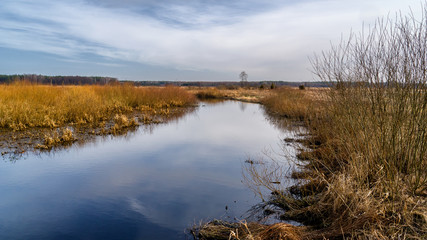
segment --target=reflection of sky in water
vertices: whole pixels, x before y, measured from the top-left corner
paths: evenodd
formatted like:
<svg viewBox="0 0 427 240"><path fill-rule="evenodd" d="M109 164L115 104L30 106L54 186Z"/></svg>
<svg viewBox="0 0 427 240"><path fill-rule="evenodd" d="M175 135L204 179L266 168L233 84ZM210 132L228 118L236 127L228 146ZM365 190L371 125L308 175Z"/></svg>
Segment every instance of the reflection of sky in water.
<svg viewBox="0 0 427 240"><path fill-rule="evenodd" d="M204 104L194 113L188 115L178 121L158 126L149 134L141 128L136 134L105 140L38 157L34 156L11 163L4 161L0 163L0 239L164 239L183 238L184 229L201 220L216 218L240 218L257 200L253 194L242 182L242 164L248 156L259 156L264 149L274 149L280 151L280 140L287 136L270 125L263 115L259 105L234 102L227 102L213 105Z"/></svg>

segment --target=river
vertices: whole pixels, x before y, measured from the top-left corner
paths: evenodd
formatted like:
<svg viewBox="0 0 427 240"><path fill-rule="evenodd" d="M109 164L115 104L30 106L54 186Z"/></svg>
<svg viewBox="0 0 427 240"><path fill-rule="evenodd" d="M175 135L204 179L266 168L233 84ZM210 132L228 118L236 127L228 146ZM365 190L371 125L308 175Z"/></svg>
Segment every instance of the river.
<svg viewBox="0 0 427 240"><path fill-rule="evenodd" d="M214 104L201 103L196 110L177 120L167 123L141 127L137 130L124 136L114 137L100 137L93 142L47 153L30 153L13 161L5 158L0 163L0 239L151 239L186 239L185 229L201 222L213 219L223 219L227 220L242 219L249 208L261 200L242 182L242 167L246 159L262 157L264 151L280 152L282 145L281 140L293 134L278 127L266 118L260 105L240 102L228 101Z"/></svg>

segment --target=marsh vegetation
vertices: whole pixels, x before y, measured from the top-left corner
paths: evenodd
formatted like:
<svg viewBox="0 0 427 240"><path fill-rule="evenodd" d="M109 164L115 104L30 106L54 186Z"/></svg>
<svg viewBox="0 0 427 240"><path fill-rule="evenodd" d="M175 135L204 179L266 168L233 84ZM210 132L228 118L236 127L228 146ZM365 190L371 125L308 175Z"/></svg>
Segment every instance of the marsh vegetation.
<svg viewBox="0 0 427 240"><path fill-rule="evenodd" d="M37 85L21 82L0 86L0 126L3 138L24 139L31 146L41 149L49 149L53 146L70 144L78 140L78 133L98 135L120 134L139 125L162 121L195 104L197 99L229 99L262 104L268 114L277 118L284 118L304 124L306 131L301 139L291 140L299 150L298 161L293 160L298 167L292 172L286 172L274 158L271 163L252 160L246 161L245 171L247 183L254 188L263 201L252 209L261 212L263 217L274 214L282 221L294 221L301 225L295 226L283 222L270 225L257 223L214 221L193 228L192 233L195 239L372 239L425 239L427 235L427 29L427 9L424 5L421 20L411 16L398 16L394 19L378 20L377 24L366 33L354 34L347 40L312 58L313 71L321 81L334 83L332 87L320 89L304 87L294 88L285 87L273 88L222 88L136 87L128 84L97 86L57 86ZM280 184L293 178L293 185ZM39 140L31 144L31 136ZM29 134L33 130L44 134Z"/></svg>
<svg viewBox="0 0 427 240"><path fill-rule="evenodd" d="M20 81L0 86L0 127L5 133L1 136L8 136L7 132L13 132L13 142L28 137L33 138L29 146L41 149L49 149L53 146L69 143L75 140L77 132L97 135L118 134L125 129L134 127L140 124L146 124L160 122L177 114L177 112L195 104L196 100L194 96L183 89L176 87L135 87L129 84L78 86L57 86L33 84L27 81ZM2 142L9 139L1 139Z"/></svg>
<svg viewBox="0 0 427 240"><path fill-rule="evenodd" d="M352 35L349 39L312 59L314 72L321 80L334 83L333 87L318 94L307 94L305 89L297 90L281 89L262 101L270 113L304 121L309 133L305 140L300 140L304 145L298 156L300 168L287 177L278 164L248 164L246 172L251 186L268 189L270 194L261 196L264 201L255 207L265 215L277 214L282 221L295 221L304 225L291 230L284 228L276 233L273 239L425 239L427 235L427 49L427 9L424 4L422 19L411 16L397 16L393 19L378 20L377 24L367 32ZM241 224L234 226L211 223L199 227L199 239L221 239L217 235L211 238L203 231L207 229L217 233L228 231L230 239L264 239L260 233L271 226ZM291 176L299 182L289 188L275 183ZM236 231L244 233L236 238Z"/></svg>

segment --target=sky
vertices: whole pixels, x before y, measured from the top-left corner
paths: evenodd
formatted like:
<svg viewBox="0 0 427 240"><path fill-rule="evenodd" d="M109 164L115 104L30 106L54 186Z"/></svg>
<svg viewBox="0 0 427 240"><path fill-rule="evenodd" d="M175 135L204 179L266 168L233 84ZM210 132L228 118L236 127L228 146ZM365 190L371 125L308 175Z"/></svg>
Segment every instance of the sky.
<svg viewBox="0 0 427 240"><path fill-rule="evenodd" d="M309 57L328 49L350 33L361 31L362 27L372 25L377 18L393 15L400 10L404 15L412 10L416 14L420 11L422 0L212 0L0 0L0 74L25 74L103 76L115 77L122 80L167 81L239 81L239 72L246 71L249 81L316 81L311 71Z"/></svg>

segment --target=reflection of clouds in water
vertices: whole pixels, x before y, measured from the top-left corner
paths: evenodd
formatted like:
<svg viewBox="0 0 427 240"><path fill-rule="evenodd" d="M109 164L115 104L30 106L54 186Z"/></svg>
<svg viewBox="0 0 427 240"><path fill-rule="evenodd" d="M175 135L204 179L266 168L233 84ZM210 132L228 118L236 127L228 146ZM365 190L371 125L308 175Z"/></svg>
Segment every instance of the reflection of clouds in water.
<svg viewBox="0 0 427 240"><path fill-rule="evenodd" d="M142 202L141 202L135 198L128 198L127 200L129 204L130 209L144 216L149 216L153 214L150 214L147 208L143 206Z"/></svg>
<svg viewBox="0 0 427 240"><path fill-rule="evenodd" d="M178 122L154 125L155 131L151 135L146 133L150 128L141 128L136 132L123 137L113 137L101 138L94 143L75 147L49 155L42 155L37 158L29 156L28 160L0 166L0 179L5 185L0 185L0 191L4 199L0 209L28 203L23 199L30 199L31 203L23 213L14 207L11 216L19 214L25 215L41 205L57 206L46 211L51 215L58 215L57 219L67 219L70 212L76 215L90 214L96 215L105 208L112 213L107 218L130 218L136 214L140 224L150 223L180 232L185 228L198 221L222 217L226 215L238 218L255 203L260 199L254 199L254 194L241 183L241 165L248 155L260 154L265 148L279 150L278 141L287 132L280 132L267 122L258 105L247 104L244 111L239 110L240 106L238 102L227 102L215 105L207 104ZM7 186L10 182L17 193L14 198ZM115 204L122 207L110 209ZM97 205L94 209L86 206ZM37 199L43 199L43 204ZM227 213L224 206L228 206Z"/></svg>

